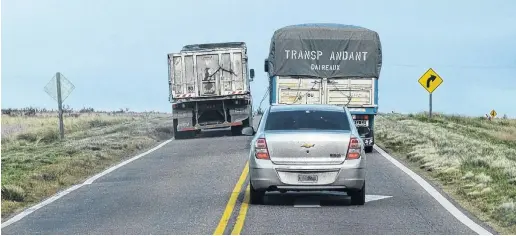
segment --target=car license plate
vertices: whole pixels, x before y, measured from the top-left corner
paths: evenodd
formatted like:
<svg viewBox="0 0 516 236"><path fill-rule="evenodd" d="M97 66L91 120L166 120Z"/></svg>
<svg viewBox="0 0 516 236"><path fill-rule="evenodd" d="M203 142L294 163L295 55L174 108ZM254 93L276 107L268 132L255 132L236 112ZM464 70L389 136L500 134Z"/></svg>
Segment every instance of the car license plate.
<svg viewBox="0 0 516 236"><path fill-rule="evenodd" d="M318 176L314 174L299 174L298 177L298 182L311 183L316 183L318 180Z"/></svg>

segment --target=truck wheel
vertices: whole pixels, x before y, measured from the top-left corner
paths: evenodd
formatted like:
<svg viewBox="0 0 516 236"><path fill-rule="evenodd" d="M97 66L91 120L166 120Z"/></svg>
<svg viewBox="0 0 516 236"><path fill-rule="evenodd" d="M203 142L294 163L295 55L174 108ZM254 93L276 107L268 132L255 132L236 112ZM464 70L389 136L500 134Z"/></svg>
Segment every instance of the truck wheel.
<svg viewBox="0 0 516 236"><path fill-rule="evenodd" d="M196 138L196 137L200 132L200 130L195 130L191 131L186 132L188 133L188 137L191 138Z"/></svg>
<svg viewBox="0 0 516 236"><path fill-rule="evenodd" d="M241 135L241 134L243 127L244 126L232 126L231 129L232 136L237 136Z"/></svg>
<svg viewBox="0 0 516 236"><path fill-rule="evenodd" d="M365 149L366 154L367 153L371 153L373 150L373 146L366 146Z"/></svg>
<svg viewBox="0 0 516 236"><path fill-rule="evenodd" d="M181 139L185 138L186 135L185 134L186 132L177 131L177 127L175 128L174 129L174 139L178 140Z"/></svg>
<svg viewBox="0 0 516 236"><path fill-rule="evenodd" d="M182 132L174 131L174 139L178 140L183 138L184 136L184 134Z"/></svg>
<svg viewBox="0 0 516 236"><path fill-rule="evenodd" d="M176 139L180 139L195 138L196 134L196 131L174 131L174 138Z"/></svg>
<svg viewBox="0 0 516 236"><path fill-rule="evenodd" d="M238 136L242 135L242 131L244 127L250 127L250 119L248 118L244 120L243 119L242 125L238 126L232 126L231 128L232 136Z"/></svg>
<svg viewBox="0 0 516 236"><path fill-rule="evenodd" d="M177 119L174 119L173 122L174 139L176 139L176 140L185 138L185 137L188 132L186 132L178 131L177 126L178 126L178 122Z"/></svg>
<svg viewBox="0 0 516 236"><path fill-rule="evenodd" d="M178 130L177 128L178 124L178 120L176 119L174 119L173 122L173 131L174 139L180 139L180 135Z"/></svg>
<svg viewBox="0 0 516 236"><path fill-rule="evenodd" d="M350 192L351 200L351 204L354 205L364 205L365 203L365 181L363 187L359 190L357 190Z"/></svg>

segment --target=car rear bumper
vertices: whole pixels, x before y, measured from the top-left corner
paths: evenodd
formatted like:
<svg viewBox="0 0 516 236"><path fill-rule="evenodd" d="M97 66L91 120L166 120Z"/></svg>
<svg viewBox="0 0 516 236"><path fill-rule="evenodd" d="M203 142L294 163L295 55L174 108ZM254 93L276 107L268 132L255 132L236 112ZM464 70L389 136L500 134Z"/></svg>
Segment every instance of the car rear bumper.
<svg viewBox="0 0 516 236"><path fill-rule="evenodd" d="M250 168L250 179L251 183L256 190L266 190L270 191L277 190L298 190L302 191L313 190L356 190L361 189L365 181L365 169L360 167L358 168L324 168L296 169L295 167L283 168L279 165L274 167L258 168ZM304 173L319 173L319 183L315 184L307 184L297 182L297 176Z"/></svg>

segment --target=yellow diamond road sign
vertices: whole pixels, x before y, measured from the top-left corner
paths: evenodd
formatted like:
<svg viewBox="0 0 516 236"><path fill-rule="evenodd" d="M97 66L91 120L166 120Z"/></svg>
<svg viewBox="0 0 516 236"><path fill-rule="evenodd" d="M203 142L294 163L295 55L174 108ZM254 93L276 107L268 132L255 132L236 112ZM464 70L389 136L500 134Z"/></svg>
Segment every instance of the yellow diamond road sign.
<svg viewBox="0 0 516 236"><path fill-rule="evenodd" d="M497 114L495 110L493 109L490 113L490 114L492 117L496 117Z"/></svg>
<svg viewBox="0 0 516 236"><path fill-rule="evenodd" d="M429 93L433 93L438 86L440 86L443 81L443 79L431 68L429 69L428 69L418 81Z"/></svg>

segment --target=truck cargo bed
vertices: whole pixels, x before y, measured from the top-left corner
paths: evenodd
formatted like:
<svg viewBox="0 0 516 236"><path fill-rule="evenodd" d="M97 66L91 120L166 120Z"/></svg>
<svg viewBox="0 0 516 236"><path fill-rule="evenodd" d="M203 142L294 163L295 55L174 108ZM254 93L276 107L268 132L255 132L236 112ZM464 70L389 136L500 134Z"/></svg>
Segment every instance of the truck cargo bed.
<svg viewBox="0 0 516 236"><path fill-rule="evenodd" d="M220 96L248 94L250 90L247 78L248 68L246 50L245 44L238 46L238 44L228 44L227 47L222 47L226 44L216 44L215 46L209 47L185 47L181 52L169 54L169 71L170 99L173 100L202 97L206 98Z"/></svg>
<svg viewBox="0 0 516 236"><path fill-rule="evenodd" d="M375 85L373 78L357 78L335 79L322 79L314 78L292 77L282 76L276 78L276 93L278 104L321 104L344 105L351 107L375 107L374 99Z"/></svg>

